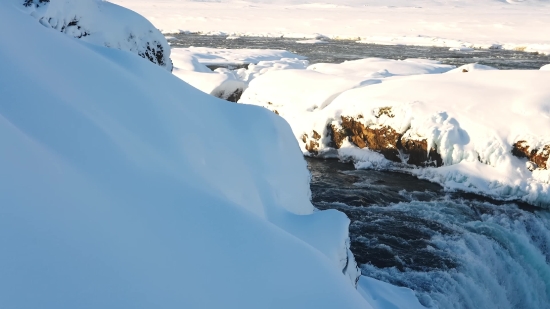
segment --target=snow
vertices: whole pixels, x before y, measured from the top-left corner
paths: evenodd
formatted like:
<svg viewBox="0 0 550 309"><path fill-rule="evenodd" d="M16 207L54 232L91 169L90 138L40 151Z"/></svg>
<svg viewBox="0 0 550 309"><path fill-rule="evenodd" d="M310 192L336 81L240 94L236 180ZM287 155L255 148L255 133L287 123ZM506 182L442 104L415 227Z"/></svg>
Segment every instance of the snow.
<svg viewBox="0 0 550 309"><path fill-rule="evenodd" d="M469 64L463 65L455 69L451 70L445 73L464 73L476 71L497 70L496 68L490 66L478 64L479 63L471 63Z"/></svg>
<svg viewBox="0 0 550 309"><path fill-rule="evenodd" d="M172 56L173 66L174 64L173 74L194 87L208 94L224 99L230 98L234 93L243 91L246 85L243 81L239 80L231 71L224 71L214 72L203 64L199 63L198 59L191 54L185 53L174 53Z"/></svg>
<svg viewBox="0 0 550 309"><path fill-rule="evenodd" d="M0 3L0 94L0 135L3 142L0 154L0 248L0 303L7 308L327 308L371 308L354 288L353 257L349 257L347 230L349 220L338 211L314 211L309 199L309 173L288 124L281 118L261 108L228 103L198 91L163 69L129 52L105 47L69 37L42 26L22 10L18 1ZM342 275L343 264L349 265Z"/></svg>
<svg viewBox="0 0 550 309"><path fill-rule="evenodd" d="M291 53L285 50L253 49L228 49L199 47L190 47L188 48L172 48L172 54L176 57L186 55L195 57L199 63L210 66L246 65L252 63L257 63L261 61L268 61L279 60L283 58L299 59L303 60L305 57Z"/></svg>
<svg viewBox="0 0 550 309"><path fill-rule="evenodd" d="M413 291L404 287L399 287L365 276L361 276L358 285L358 290L365 299L372 305L374 309L425 309L426 307L422 306L419 302Z"/></svg>
<svg viewBox="0 0 550 309"><path fill-rule="evenodd" d="M170 60L170 48L164 36L147 20L142 16L125 8L108 2L95 0L66 1L58 0L25 0L28 5L23 6L24 0L6 0L13 3L38 20L40 24L47 28L51 28L67 35L89 43L118 49L133 52L170 71L172 67ZM131 29L128 25L132 25Z"/></svg>
<svg viewBox="0 0 550 309"><path fill-rule="evenodd" d="M368 43L399 45L413 45L476 48L494 48L515 49L550 54L550 45L546 32L541 29L550 29L550 2L534 0L521 1L469 0L444 1L440 0L418 0L413 2L405 0L354 0L314 2L303 0L225 0L212 1L168 0L151 2L146 0L113 0L113 2L139 12L165 33L191 32L206 34L219 34L237 36L261 36L318 39L319 34L336 39L350 39Z"/></svg>
<svg viewBox="0 0 550 309"><path fill-rule="evenodd" d="M282 50L240 49L223 49L190 47L192 48L172 48L172 59L174 66L173 74L201 91L223 99L227 99L237 92L242 93L252 79L270 71L292 69L305 69L310 63L304 57ZM248 67L235 70L227 69L234 66L246 66ZM213 71L205 65L220 67Z"/></svg>
<svg viewBox="0 0 550 309"><path fill-rule="evenodd" d="M320 135L318 151L323 155L353 160L358 168L402 168L387 161L379 154L367 149L360 149L347 141L337 152L331 147L327 129L328 124L339 126L342 116L357 117L365 126L390 127L414 140L426 140L430 147L435 147L442 158L444 166L437 168L418 168L404 171L441 184L448 190L461 190L487 195L501 199L520 199L531 204L546 207L550 204L550 172L546 170L530 171L527 160L514 157L511 152L514 143L523 140L533 149L550 144L550 88L550 75L545 71L502 71L486 66L471 64L455 69L432 62L365 59L341 64L315 64L304 70L290 70L269 72L253 80L238 102L262 106L276 112L288 121L305 154L310 153L306 148L308 141L316 133ZM391 115L377 113L382 108L390 108ZM450 74L438 74L446 71Z"/></svg>
<svg viewBox="0 0 550 309"><path fill-rule="evenodd" d="M426 74L443 73L455 68L454 66L441 64L436 61L424 59L407 59L403 61L379 58L367 58L358 60L348 61L338 64L320 63L309 66L308 69L327 74L343 77L374 78L383 78L393 76L400 76L422 74Z"/></svg>
<svg viewBox="0 0 550 309"><path fill-rule="evenodd" d="M314 39L311 39L307 40L302 40L296 41L296 43L305 44L324 44L328 43L327 41L323 40Z"/></svg>

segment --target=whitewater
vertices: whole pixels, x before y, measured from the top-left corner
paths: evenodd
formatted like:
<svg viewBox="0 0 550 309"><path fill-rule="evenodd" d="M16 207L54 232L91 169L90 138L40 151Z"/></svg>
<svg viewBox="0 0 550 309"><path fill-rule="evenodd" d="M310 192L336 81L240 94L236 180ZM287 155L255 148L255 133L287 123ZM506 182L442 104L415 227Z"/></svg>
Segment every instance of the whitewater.
<svg viewBox="0 0 550 309"><path fill-rule="evenodd" d="M352 164L314 159L307 159L312 175L313 204L320 209L337 209L346 213L351 220L350 230L352 249L364 275L397 285L411 288L423 305L429 308L533 308L550 308L550 212L523 204L505 203L462 193L447 193L435 184L415 179L411 176L391 172L355 170Z"/></svg>

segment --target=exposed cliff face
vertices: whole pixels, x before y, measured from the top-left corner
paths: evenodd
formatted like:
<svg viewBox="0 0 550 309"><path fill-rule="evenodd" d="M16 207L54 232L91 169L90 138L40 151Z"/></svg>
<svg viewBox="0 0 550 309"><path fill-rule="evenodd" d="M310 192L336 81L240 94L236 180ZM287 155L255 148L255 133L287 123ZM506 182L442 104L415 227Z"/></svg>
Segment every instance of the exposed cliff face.
<svg viewBox="0 0 550 309"><path fill-rule="evenodd" d="M516 156L521 158L523 157L536 164L533 168L548 169L549 165L550 151L550 145L545 145L538 148L534 148L529 145L526 141L522 140L514 143L512 150L512 154Z"/></svg>
<svg viewBox="0 0 550 309"><path fill-rule="evenodd" d="M108 2L93 0L83 0L76 2L69 2L57 0L22 0L21 5L25 7L29 14L35 18L44 26L89 43L132 52L149 61L171 71L173 67L170 57L170 48L164 36L147 20L134 12Z"/></svg>

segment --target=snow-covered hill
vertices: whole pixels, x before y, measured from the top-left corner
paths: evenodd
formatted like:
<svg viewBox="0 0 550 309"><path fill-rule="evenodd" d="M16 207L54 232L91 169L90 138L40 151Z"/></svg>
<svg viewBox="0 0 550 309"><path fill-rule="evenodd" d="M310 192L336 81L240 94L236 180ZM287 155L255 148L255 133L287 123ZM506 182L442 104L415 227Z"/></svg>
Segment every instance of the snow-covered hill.
<svg viewBox="0 0 550 309"><path fill-rule="evenodd" d="M348 249L347 218L337 211L314 212L309 199L309 175L300 150L287 123L281 118L262 108L228 103L198 91L163 69L130 52L88 43L42 26L17 2L0 2L0 164L0 308L370 308L368 304L355 289L356 270L353 258Z"/></svg>

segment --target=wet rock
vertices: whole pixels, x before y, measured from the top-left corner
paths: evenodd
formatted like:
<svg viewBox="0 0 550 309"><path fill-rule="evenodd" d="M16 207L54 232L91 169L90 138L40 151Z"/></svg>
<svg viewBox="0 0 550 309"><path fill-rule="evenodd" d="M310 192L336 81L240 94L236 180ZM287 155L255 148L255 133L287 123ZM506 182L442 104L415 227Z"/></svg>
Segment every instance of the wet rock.
<svg viewBox="0 0 550 309"><path fill-rule="evenodd" d="M531 162L535 164L537 168L544 169L548 169L548 162L550 155L550 145L545 145L539 148L532 148L526 141L522 140L514 143L512 150L512 154L517 157L522 158L527 158Z"/></svg>
<svg viewBox="0 0 550 309"><path fill-rule="evenodd" d="M342 146L343 142L346 138L352 143L361 149L366 147L372 150L380 153L387 159L396 162L401 162L405 159L406 163L419 166L441 166L443 163L440 155L435 148L428 149L427 139L412 139L388 126L370 125L365 126L360 120L363 116L357 116L357 118L346 116L341 116L341 127L332 124L327 127L328 134L330 141L329 146L338 149ZM382 108L376 111L375 117L385 115L389 117L394 117L390 109L384 109Z"/></svg>
<svg viewBox="0 0 550 309"><path fill-rule="evenodd" d="M435 148L431 147L428 153L428 144L426 139L418 140L410 139L404 136L400 140L401 143L400 148L404 153L408 155L408 159L407 163L410 164L420 166L442 166L443 164L442 158Z"/></svg>
<svg viewBox="0 0 550 309"><path fill-rule="evenodd" d="M244 90L241 88L239 88L232 92L224 91L225 90L214 92L216 93L212 93L212 95L221 99L228 100L226 101L237 103L240 98L241 97Z"/></svg>

